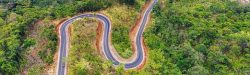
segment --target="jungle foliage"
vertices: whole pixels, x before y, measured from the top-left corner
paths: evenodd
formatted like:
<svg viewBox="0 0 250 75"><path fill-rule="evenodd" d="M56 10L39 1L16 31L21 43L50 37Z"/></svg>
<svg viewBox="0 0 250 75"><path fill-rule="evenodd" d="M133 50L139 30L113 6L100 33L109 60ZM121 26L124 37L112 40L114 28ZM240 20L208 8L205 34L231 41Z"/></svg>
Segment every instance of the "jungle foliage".
<svg viewBox="0 0 250 75"><path fill-rule="evenodd" d="M169 0L171 1L166 1L164 5L167 5L163 8L158 4L154 10L154 25L149 28L145 34L146 43L149 48L150 52L156 52L160 51L164 58L170 62L168 63L164 63L160 66L154 64L152 67L158 67L156 74L174 74L178 73L182 74L199 75L245 75L250 74L250 37L249 39L250 33L250 5L240 5L239 3L226 0ZM156 59L160 57L156 55L157 56L149 57L151 59ZM164 64L171 64L176 67L165 66ZM163 63L161 62L155 61L155 63Z"/></svg>

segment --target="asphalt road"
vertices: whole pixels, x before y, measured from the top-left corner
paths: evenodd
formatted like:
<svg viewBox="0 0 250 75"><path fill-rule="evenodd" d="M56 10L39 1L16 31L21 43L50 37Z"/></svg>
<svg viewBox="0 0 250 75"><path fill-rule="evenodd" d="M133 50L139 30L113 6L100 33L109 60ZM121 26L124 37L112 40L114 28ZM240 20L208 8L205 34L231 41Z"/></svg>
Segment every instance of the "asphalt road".
<svg viewBox="0 0 250 75"><path fill-rule="evenodd" d="M119 65L120 63L117 59L116 60L110 51L110 42L109 42L111 27L111 23L108 17L105 16L101 14L94 14L90 13L88 14L83 14L76 16L73 17L65 21L60 25L59 30L59 34L60 40L59 49L57 69L56 75L66 75L67 69L66 67L67 63L65 59L68 55L69 38L68 29L69 25L76 20L82 18L95 18L102 22L104 26L103 41L102 48L103 46L103 52L106 58L110 60L115 65ZM137 53L135 59L136 57L136 59L129 63L122 63L125 65L125 69L137 68L141 63L142 65L144 58L145 60L144 51L144 50L142 46L142 37L143 31L148 19L150 13L153 7L156 3L159 0L154 0L144 12L143 15L141 22L139 23L140 25L139 29L136 36L136 48Z"/></svg>

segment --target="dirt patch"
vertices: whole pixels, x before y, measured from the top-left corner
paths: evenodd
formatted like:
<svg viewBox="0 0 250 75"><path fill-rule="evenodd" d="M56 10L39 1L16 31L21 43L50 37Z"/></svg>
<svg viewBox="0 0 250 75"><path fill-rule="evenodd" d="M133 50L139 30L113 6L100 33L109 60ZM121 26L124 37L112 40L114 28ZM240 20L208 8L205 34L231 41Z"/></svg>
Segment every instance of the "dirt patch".
<svg viewBox="0 0 250 75"><path fill-rule="evenodd" d="M99 54L101 54L101 56L105 57L102 51L102 46L101 45L103 33L103 27L104 27L101 21L100 23L99 21L98 26L96 30L97 33L96 38L96 47Z"/></svg>
<svg viewBox="0 0 250 75"><path fill-rule="evenodd" d="M56 31L58 35L59 35L59 29L62 23L68 19L65 18L60 21L58 21L56 20L52 22L56 25ZM60 38L59 36L57 37ZM59 41L58 40L58 42L59 42ZM58 44L59 46L59 43Z"/></svg>

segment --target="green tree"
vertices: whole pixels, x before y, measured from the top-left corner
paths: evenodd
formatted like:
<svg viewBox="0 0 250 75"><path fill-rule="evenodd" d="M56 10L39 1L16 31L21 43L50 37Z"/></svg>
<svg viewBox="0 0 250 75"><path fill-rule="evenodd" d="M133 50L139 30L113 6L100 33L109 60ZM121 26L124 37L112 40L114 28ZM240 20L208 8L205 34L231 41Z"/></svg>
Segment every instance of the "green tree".
<svg viewBox="0 0 250 75"><path fill-rule="evenodd" d="M36 41L33 39L28 39L30 38L24 40L24 48L27 48L36 44Z"/></svg>
<svg viewBox="0 0 250 75"><path fill-rule="evenodd" d="M203 66L197 65L195 66L191 67L193 68L188 69L188 74L191 75L210 75L209 71L205 68Z"/></svg>
<svg viewBox="0 0 250 75"><path fill-rule="evenodd" d="M32 5L32 0L21 0L23 1L19 1L18 3L23 6L26 7L31 7Z"/></svg>
<svg viewBox="0 0 250 75"><path fill-rule="evenodd" d="M120 0L120 2L130 5L134 5L136 2L136 0Z"/></svg>
<svg viewBox="0 0 250 75"><path fill-rule="evenodd" d="M1 17L0 19L0 26L4 25L5 23L5 22Z"/></svg>

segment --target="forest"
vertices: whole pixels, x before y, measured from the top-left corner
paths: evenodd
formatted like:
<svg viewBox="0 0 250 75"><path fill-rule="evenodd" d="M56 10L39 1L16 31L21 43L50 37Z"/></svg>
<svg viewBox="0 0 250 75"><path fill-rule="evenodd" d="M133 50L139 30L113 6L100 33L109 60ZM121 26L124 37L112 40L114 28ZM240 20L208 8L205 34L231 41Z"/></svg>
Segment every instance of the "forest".
<svg viewBox="0 0 250 75"><path fill-rule="evenodd" d="M169 63L157 62L159 57L159 56L148 57L153 60L157 63L161 63L161 66L153 65L151 69L157 69L161 71L151 73L158 74L175 74L204 75L245 75L250 74L250 62L249 58L250 52L250 37L249 39L250 31L250 5L241 5L235 1L225 0L170 0L166 2L164 9L159 4L154 10L154 24L149 28L145 34L147 45L150 49L148 50L160 51L163 56ZM172 64L172 68L166 64Z"/></svg>
<svg viewBox="0 0 250 75"><path fill-rule="evenodd" d="M228 0L159 0L151 15L151 20L146 29L143 35L148 51L148 58L145 67L138 71L136 70L124 70L123 66L113 67L111 62L107 61L98 55L96 48L92 45L95 41L95 29L97 25L95 20L83 19L73 23L72 32L72 44L70 55L73 58L68 58L70 71L70 75L93 74L129 74L150 75L154 74L171 75L180 75L184 74L193 75L249 75L250 73L250 5L245 4L241 4L236 1ZM53 58L57 48L57 43L58 39L56 35L56 29L54 25L50 23L46 23L55 20L71 17L77 14L87 12L102 12L106 14L110 17L114 26L112 38L114 38L112 41L114 46L122 57L130 57L132 51L131 51L129 39L127 35L136 18L140 11L142 6L146 0L74 0L17 0L10 1L2 0L0 8L0 74L7 75L20 74L29 61L26 56L27 52L32 50L32 47L40 45L38 39L44 39L48 42L42 50L38 52L39 58L48 65L54 63ZM45 26L39 32L39 38L33 38L29 37L29 29L36 24L40 20L45 20ZM87 23L94 24L92 28L87 28L89 24ZM86 32L85 34L81 34L80 30ZM36 72L36 68L30 71ZM30 73L34 75L38 73ZM84 30L81 28L88 29L88 30ZM89 29L92 32L87 32ZM45 71L38 71L40 73Z"/></svg>

